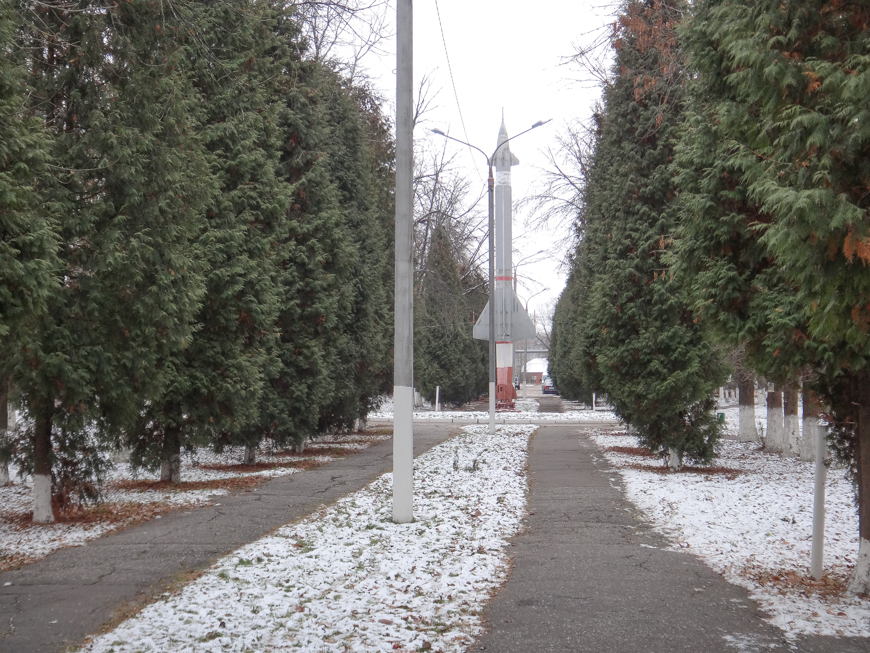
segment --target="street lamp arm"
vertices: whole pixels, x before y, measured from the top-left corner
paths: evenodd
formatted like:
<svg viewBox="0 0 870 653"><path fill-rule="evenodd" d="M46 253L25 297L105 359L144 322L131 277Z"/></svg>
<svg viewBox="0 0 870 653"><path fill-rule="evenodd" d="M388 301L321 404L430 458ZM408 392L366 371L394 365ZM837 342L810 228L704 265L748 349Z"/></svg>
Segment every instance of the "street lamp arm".
<svg viewBox="0 0 870 653"><path fill-rule="evenodd" d="M445 138L451 140L469 147L474 149L481 153L487 160L488 166L490 162L490 159L484 151L474 145L453 137L445 133L439 129L436 128L431 130L432 132Z"/></svg>
<svg viewBox="0 0 870 653"><path fill-rule="evenodd" d="M552 121L552 119L549 119L545 121L539 121L534 124L529 128L524 131L517 134L508 138L502 143L498 145L491 158L494 158L500 148L508 143L513 140L531 131Z"/></svg>
<svg viewBox="0 0 870 653"><path fill-rule="evenodd" d="M491 165L494 158L500 148L515 139L539 127L547 124L553 120L549 119L544 121L538 121L526 130L508 138L496 148L492 155L493 156L488 156L484 151L474 145L453 137L436 128L431 129L432 132L443 137L474 149L482 154L486 157L488 165Z"/></svg>

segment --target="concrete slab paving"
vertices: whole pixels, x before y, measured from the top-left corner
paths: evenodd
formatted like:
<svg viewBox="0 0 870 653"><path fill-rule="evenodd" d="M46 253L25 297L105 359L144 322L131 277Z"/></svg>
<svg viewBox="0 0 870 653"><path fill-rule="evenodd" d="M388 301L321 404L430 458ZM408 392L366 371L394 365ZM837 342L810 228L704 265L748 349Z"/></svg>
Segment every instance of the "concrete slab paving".
<svg viewBox="0 0 870 653"><path fill-rule="evenodd" d="M602 460L594 461L591 454L595 446L576 426L546 425L533 436L530 454L531 495L526 528L513 539L513 567L509 579L484 612L486 632L469 650L514 653L554 651L577 653L719 653L752 653L758 651L804 651L814 653L866 653L870 648L867 639L815 637L787 641L780 630L764 622L764 615L745 589L729 584L692 554L668 550L666 541L651 528L624 497L617 473Z"/></svg>
<svg viewBox="0 0 870 653"><path fill-rule="evenodd" d="M358 490L392 467L392 439L305 472L273 479L253 491L215 498L218 504L170 514L93 541L84 546L59 550L42 560L14 571L0 573L0 653L59 653L97 631L119 613L133 609L159 595L176 582L182 582L207 567L217 559L287 523L297 520L349 493ZM414 454L419 455L459 431L453 425L416 424Z"/></svg>

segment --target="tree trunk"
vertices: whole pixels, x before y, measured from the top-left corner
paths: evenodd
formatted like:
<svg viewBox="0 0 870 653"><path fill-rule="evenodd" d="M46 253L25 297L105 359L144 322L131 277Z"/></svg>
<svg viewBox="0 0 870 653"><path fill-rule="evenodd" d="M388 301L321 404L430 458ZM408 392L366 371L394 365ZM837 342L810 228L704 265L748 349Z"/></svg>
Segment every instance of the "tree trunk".
<svg viewBox="0 0 870 653"><path fill-rule="evenodd" d="M668 464L669 468L673 471L679 471L682 467L682 458L676 448L671 447L669 450L668 460Z"/></svg>
<svg viewBox="0 0 870 653"><path fill-rule="evenodd" d="M51 470L52 466L51 455L52 444L51 442L52 416L50 411L37 412L34 428L34 468L32 504L33 508L33 521L37 523L53 523L54 519L51 500L52 496L51 491Z"/></svg>
<svg viewBox="0 0 870 653"><path fill-rule="evenodd" d="M765 445L764 447L766 451L779 453L783 452L784 419L782 410L783 402L782 392L780 386L775 385L773 391L769 391L767 397L767 427Z"/></svg>
<svg viewBox="0 0 870 653"><path fill-rule="evenodd" d="M755 378L748 374L744 376L740 375L738 380L739 406L739 421L738 440L742 442L751 442L758 441L759 437L755 422Z"/></svg>
<svg viewBox="0 0 870 653"><path fill-rule="evenodd" d="M856 431L856 463L858 487L859 543L858 559L852 573L847 589L848 594L870 594L870 371L865 370L858 374L853 386L858 391L854 394L858 404L858 417Z"/></svg>
<svg viewBox="0 0 870 653"><path fill-rule="evenodd" d="M809 462L816 460L817 438L825 438L826 429L820 423L819 415L820 407L817 399L814 393L805 387L802 396L802 434L800 452L800 459Z"/></svg>
<svg viewBox="0 0 870 653"><path fill-rule="evenodd" d="M0 380L0 486L7 486L11 484L8 463L9 450L8 433L8 429L12 427L9 423L8 398L8 380Z"/></svg>
<svg viewBox="0 0 870 653"><path fill-rule="evenodd" d="M305 449L305 441L304 439L296 442L294 446L295 451L298 455L299 454L303 453Z"/></svg>
<svg viewBox="0 0 870 653"><path fill-rule="evenodd" d="M797 382L790 382L785 386L783 394L784 416L784 426L783 449L786 456L793 457L799 456L801 439L799 409L799 388Z"/></svg>
<svg viewBox="0 0 870 653"><path fill-rule="evenodd" d="M163 458L161 464L161 481L168 482L177 486L181 481L181 448L180 433L178 427L165 427L164 433L163 454Z"/></svg>
<svg viewBox="0 0 870 653"><path fill-rule="evenodd" d="M256 461L256 447L248 445L246 445L243 456L243 464L248 465L254 465Z"/></svg>

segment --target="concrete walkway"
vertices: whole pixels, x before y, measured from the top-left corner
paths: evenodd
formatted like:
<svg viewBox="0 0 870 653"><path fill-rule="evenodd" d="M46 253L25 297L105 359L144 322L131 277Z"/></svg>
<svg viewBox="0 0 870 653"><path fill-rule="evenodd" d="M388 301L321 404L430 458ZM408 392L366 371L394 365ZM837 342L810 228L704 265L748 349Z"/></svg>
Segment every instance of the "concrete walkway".
<svg viewBox="0 0 870 653"><path fill-rule="evenodd" d="M102 626L210 565L213 561L287 523L292 522L349 493L358 490L392 467L392 439L311 470L271 480L252 492L218 498L221 504L170 514L74 548L63 549L38 562L10 572L0 573L0 653L56 653L98 631ZM458 430L449 426L417 425L415 429L415 456L446 439Z"/></svg>
<svg viewBox="0 0 870 653"><path fill-rule="evenodd" d="M470 650L485 650L500 653L525 653L546 651L604 653L693 653L785 651L856 653L870 650L867 639L804 638L788 643L779 630L765 623L761 612L745 590L725 582L698 559L687 553L665 550L666 543L640 519L619 488L619 475L599 456L594 456L595 445L575 427L543 426L533 437L530 458L532 492L526 529L514 538L512 575L485 612L487 632Z"/></svg>

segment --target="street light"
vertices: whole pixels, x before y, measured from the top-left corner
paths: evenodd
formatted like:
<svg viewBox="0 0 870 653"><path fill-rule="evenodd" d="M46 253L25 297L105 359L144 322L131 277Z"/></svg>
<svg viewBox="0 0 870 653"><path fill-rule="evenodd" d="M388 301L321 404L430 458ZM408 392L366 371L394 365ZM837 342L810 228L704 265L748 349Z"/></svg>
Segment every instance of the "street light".
<svg viewBox="0 0 870 653"><path fill-rule="evenodd" d="M433 133L471 148L478 151L486 158L488 169L488 181L489 253L489 290L490 298L489 305L490 309L489 316L489 434L495 434L496 376L495 308L495 284L494 205L494 190L493 161L499 150L502 146L532 130L551 122L551 119L534 123L531 127L520 133L507 139L498 145L492 155L488 155L475 145L457 139L436 128L431 130Z"/></svg>

